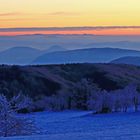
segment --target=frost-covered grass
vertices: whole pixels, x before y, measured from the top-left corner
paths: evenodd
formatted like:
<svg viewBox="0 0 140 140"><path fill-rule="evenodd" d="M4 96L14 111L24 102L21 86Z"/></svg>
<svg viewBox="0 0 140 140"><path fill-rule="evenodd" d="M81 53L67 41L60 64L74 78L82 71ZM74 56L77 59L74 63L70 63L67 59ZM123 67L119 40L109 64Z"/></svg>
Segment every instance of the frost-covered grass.
<svg viewBox="0 0 140 140"><path fill-rule="evenodd" d="M140 140L140 113L117 113L107 114L93 115L92 112L82 111L66 111L62 112L50 112L34 113L24 116L28 118L32 118L36 121L36 125L41 128L42 134L42 135L27 137L22 137L4 138L0 138L0 140Z"/></svg>

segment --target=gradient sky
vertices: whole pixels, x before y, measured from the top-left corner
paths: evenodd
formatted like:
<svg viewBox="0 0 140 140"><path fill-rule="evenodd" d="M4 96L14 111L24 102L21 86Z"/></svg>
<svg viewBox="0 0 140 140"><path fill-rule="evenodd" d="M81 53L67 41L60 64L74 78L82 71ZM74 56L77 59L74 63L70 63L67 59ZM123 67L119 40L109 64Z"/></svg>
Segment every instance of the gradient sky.
<svg viewBox="0 0 140 140"><path fill-rule="evenodd" d="M3 28L32 27L70 27L77 26L75 27L88 26L139 26L140 24L140 0L0 0L0 27ZM130 31L127 29L124 30L122 29L117 31L115 30L110 33L107 31L99 34L113 34L117 33L116 34L120 33L121 34L140 34L140 31L130 29ZM0 35L4 34L8 34L0 31ZM94 32L93 34L97 34L99 33ZM19 34L16 31L15 34ZM89 31L88 32L84 32L84 33L88 33ZM36 32L39 33L41 32Z"/></svg>

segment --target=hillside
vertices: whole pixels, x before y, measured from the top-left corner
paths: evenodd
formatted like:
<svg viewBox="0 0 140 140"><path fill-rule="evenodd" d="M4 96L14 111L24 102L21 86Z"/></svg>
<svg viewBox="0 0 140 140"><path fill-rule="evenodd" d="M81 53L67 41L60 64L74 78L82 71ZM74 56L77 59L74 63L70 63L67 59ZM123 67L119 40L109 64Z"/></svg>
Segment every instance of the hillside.
<svg viewBox="0 0 140 140"><path fill-rule="evenodd" d="M126 64L139 65L140 67L140 57L135 57L129 56L127 57L122 57L118 59L116 59L112 61L111 62L111 63L120 64Z"/></svg>
<svg viewBox="0 0 140 140"><path fill-rule="evenodd" d="M9 96L16 94L20 91L21 91L25 94L30 96L33 98L37 98L44 95L50 96L51 95L59 93L64 93L66 94L72 87L74 85L83 79L90 79L90 81L98 86L99 88L109 90L114 90L123 87L129 83L133 82L134 83L140 83L140 67L126 65L104 64L69 64L65 65L55 65L33 66L0 66L0 89L1 93L7 94Z"/></svg>

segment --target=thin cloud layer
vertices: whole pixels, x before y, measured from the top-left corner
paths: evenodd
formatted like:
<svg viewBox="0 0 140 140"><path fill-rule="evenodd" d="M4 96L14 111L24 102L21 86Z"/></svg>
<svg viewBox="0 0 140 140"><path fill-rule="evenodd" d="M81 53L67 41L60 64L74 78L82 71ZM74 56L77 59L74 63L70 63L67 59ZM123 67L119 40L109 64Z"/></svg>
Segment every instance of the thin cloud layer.
<svg viewBox="0 0 140 140"><path fill-rule="evenodd" d="M71 30L75 31L90 30L100 30L115 29L140 29L140 26L100 26L90 27L86 26L88 27L45 27L39 28L41 27L27 28L0 28L0 32L12 32L19 31L17 32L24 31L67 31Z"/></svg>
<svg viewBox="0 0 140 140"><path fill-rule="evenodd" d="M14 12L11 12L7 13L0 13L0 17L11 16L16 16L21 14L22 13Z"/></svg>
<svg viewBox="0 0 140 140"><path fill-rule="evenodd" d="M58 12L53 12L48 14L48 15L53 16L58 16L63 15L66 16L64 15L69 16L75 16L80 15L80 13L72 12L68 12L60 11Z"/></svg>

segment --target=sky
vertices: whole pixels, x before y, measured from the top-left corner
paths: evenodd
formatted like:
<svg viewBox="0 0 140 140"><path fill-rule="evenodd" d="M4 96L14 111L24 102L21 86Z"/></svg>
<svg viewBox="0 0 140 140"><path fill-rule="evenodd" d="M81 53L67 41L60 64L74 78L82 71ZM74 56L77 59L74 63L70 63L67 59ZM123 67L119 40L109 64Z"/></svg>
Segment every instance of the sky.
<svg viewBox="0 0 140 140"><path fill-rule="evenodd" d="M0 0L0 28L26 28L25 30L5 31L0 30L0 35L10 35L31 34L35 33L52 34L92 34L103 35L101 34L110 35L125 35L123 34L130 35L140 35L140 7L139 9L140 4L140 0ZM85 28L79 30L78 28L73 30L67 29L63 30L63 27L86 27L95 27L100 26L102 27L115 26L115 28L101 28L97 30L91 29L85 30ZM47 30L43 28L49 28L50 27L62 27L58 30ZM32 27L37 27L42 30L37 30L35 29L31 31ZM116 26L123 27L116 29ZM122 28L125 26L131 28ZM136 28L132 28L135 26Z"/></svg>

